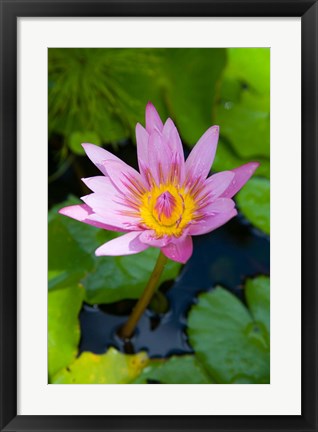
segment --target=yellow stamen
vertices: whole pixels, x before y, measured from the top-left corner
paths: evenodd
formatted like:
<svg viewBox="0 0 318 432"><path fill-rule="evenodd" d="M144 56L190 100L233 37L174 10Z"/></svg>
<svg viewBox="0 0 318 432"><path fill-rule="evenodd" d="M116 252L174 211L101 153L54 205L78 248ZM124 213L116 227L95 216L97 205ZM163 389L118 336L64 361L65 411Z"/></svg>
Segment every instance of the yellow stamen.
<svg viewBox="0 0 318 432"><path fill-rule="evenodd" d="M168 183L158 186L154 185L152 189L143 194L141 198L141 205L139 210L142 223L148 228L154 230L158 238L165 236L165 235L179 237L188 224L193 220L196 207L194 199L184 188L179 188L176 184Z"/></svg>

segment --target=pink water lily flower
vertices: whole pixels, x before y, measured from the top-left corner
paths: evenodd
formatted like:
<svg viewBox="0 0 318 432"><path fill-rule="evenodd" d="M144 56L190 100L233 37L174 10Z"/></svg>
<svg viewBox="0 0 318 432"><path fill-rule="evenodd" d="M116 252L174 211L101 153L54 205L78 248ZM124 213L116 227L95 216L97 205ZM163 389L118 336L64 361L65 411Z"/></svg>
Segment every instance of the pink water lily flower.
<svg viewBox="0 0 318 432"><path fill-rule="evenodd" d="M251 162L230 171L221 172L208 177L215 156L219 134L219 126L213 126L207 130L199 140L185 162L182 144L176 127L170 118L163 124L154 106L148 102L146 109L146 129L137 123L136 129L137 149L139 172L106 150L92 144L83 144L86 154L104 175L82 179L93 193L81 198L85 204L61 208L60 213L80 221L104 229L126 233L102 245L95 252L97 256L108 255L112 256L134 254L143 251L151 246L160 248L163 254L174 261L185 263L193 253L192 236L208 233L226 223L237 214L234 201L230 198L238 192L251 176L259 164L255 162Z"/></svg>

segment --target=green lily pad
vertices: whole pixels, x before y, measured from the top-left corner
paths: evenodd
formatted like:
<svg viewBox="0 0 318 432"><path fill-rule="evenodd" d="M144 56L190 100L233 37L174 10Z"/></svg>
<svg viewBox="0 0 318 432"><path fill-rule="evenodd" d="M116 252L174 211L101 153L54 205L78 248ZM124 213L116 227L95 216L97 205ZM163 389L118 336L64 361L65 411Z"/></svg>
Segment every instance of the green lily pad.
<svg viewBox="0 0 318 432"><path fill-rule="evenodd" d="M149 248L137 256L101 257L97 258L95 267L82 281L86 291L85 299L89 304L100 303L110 303L118 301L122 299L136 299L140 297L152 272L159 253L159 249ZM180 269L180 264L169 260L160 279L159 284L168 280L175 279Z"/></svg>
<svg viewBox="0 0 318 432"><path fill-rule="evenodd" d="M195 48L184 49L174 48L166 51L166 61L165 72L167 76L166 87L166 99L168 102L169 112L176 124L182 137L186 143L192 146L198 141L201 136L212 124L213 111L213 106L217 96L218 87L226 60L226 50L221 48L217 49Z"/></svg>
<svg viewBox="0 0 318 432"><path fill-rule="evenodd" d="M270 278L263 276L261 276L254 279L248 279L245 286L245 294L248 306L255 321L259 324L263 325L269 336L270 330L270 316L269 312L270 308Z"/></svg>
<svg viewBox="0 0 318 432"><path fill-rule="evenodd" d="M232 48L227 50L228 63L224 71L219 100L215 108L215 121L220 127L221 139L227 143L226 149L219 149L216 162L220 171L229 168L229 164L235 156L238 160L238 165L252 161L257 161L261 163L258 174L269 178L270 131L270 50L266 48L254 48L250 49Z"/></svg>
<svg viewBox="0 0 318 432"><path fill-rule="evenodd" d="M70 205L80 203L78 199L72 198L52 209L49 214L49 289L57 289L66 288L71 284L81 283L85 289L85 301L91 304L115 302L124 299L134 299L139 298L150 276L159 253L159 248L150 248L136 256L102 257L95 257L95 250L99 246L121 234L96 228L59 214L58 209ZM159 282L163 282L175 278L180 270L181 264L169 260Z"/></svg>
<svg viewBox="0 0 318 432"><path fill-rule="evenodd" d="M80 286L73 286L66 289L49 292L48 297L48 364L49 376L51 377L61 369L65 367L74 360L77 354L77 349L80 337L80 330L78 316L82 303L84 295L84 289Z"/></svg>
<svg viewBox="0 0 318 432"><path fill-rule="evenodd" d="M221 287L217 287L213 291L200 295L198 304L191 309L188 321L188 331L191 344L196 352L196 356L209 374L214 377L217 383L269 383L269 353L268 336L263 327L258 325L244 305L233 295Z"/></svg>
<svg viewBox="0 0 318 432"><path fill-rule="evenodd" d="M132 355L126 355L119 352L115 348L110 348L105 354L99 355L89 352L84 352L71 364L66 368L56 374L52 380L52 384L126 384L131 382L139 375L143 368L147 366L149 360L147 354L143 352Z"/></svg>
<svg viewBox="0 0 318 432"><path fill-rule="evenodd" d="M200 364L196 359L195 356L186 355L184 356L173 356L166 360L152 360L136 379L134 380L133 384L146 384L150 381L157 381L162 384L207 384L213 382L212 378L208 376Z"/></svg>
<svg viewBox="0 0 318 432"><path fill-rule="evenodd" d="M49 289L53 289L67 287L72 284L79 282L85 273L85 268L88 272L93 266L93 258L83 250L77 240L72 236L64 222L60 214L59 217L49 223L48 238L48 246L49 250L48 257L48 267Z"/></svg>
<svg viewBox="0 0 318 432"><path fill-rule="evenodd" d="M242 91L240 102L235 102L229 101L222 103L217 107L216 122L220 127L220 135L229 140L235 151L241 158L245 158L269 157L270 151L270 118L269 109L266 105L266 101L258 95L254 95L247 91Z"/></svg>
<svg viewBox="0 0 318 432"><path fill-rule="evenodd" d="M98 242L96 238L96 228L79 222L59 214L58 210L66 206L80 203L78 199L72 198L49 210L48 237L48 285L50 290L53 289L67 288L71 285L79 283L81 279L93 268L94 262L94 251L98 246Z"/></svg>
<svg viewBox="0 0 318 432"><path fill-rule="evenodd" d="M239 102L241 97L242 89L242 85L240 81L238 79L229 77L227 73L228 69L228 66L225 70L225 74L222 80L220 88L221 100L222 102L231 101L232 103L237 102Z"/></svg>
<svg viewBox="0 0 318 432"><path fill-rule="evenodd" d="M212 169L213 172L218 172L222 171L231 170L238 167L251 161L250 158L242 158L235 152L234 148L230 145L229 141L225 141L221 139L219 141L217 150L213 164ZM270 162L268 158L257 156L254 161L261 163L257 169L257 175L262 176L268 178L270 177Z"/></svg>
<svg viewBox="0 0 318 432"><path fill-rule="evenodd" d="M250 179L237 195L237 203L240 210L251 222L255 226L267 234L270 234L270 182L266 179L254 177L255 178Z"/></svg>
<svg viewBox="0 0 318 432"><path fill-rule="evenodd" d="M270 86L270 48L228 48L228 60L227 75L247 84L255 91L260 94L265 94L269 96Z"/></svg>

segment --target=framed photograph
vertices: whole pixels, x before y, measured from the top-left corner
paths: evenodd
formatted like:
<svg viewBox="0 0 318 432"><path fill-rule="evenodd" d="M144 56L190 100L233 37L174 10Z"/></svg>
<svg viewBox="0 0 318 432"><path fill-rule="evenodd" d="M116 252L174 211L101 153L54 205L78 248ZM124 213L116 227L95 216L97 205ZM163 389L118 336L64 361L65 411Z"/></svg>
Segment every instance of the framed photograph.
<svg viewBox="0 0 318 432"><path fill-rule="evenodd" d="M317 430L317 259L316 162L317 128L317 1L251 2L137 2L105 1L22 2L1 1L1 368L1 430L5 431L236 430Z"/></svg>

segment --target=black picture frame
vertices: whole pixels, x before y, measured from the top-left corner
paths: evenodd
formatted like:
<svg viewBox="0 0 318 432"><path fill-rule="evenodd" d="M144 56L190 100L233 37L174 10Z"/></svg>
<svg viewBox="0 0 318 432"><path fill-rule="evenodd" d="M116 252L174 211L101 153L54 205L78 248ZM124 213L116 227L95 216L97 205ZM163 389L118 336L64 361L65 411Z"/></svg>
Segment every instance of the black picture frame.
<svg viewBox="0 0 318 432"><path fill-rule="evenodd" d="M1 288L1 340L0 427L2 431L175 431L195 430L200 431L318 431L317 341L317 287L317 153L318 37L318 1L308 0L168 0L145 1L139 0L97 0L67 1L44 0L40 1L24 0L0 0L1 14L1 128L0 160L1 164L0 178L1 182L0 200L1 218L0 230ZM17 199L17 17L59 17L126 16L169 16L196 17L200 16L227 17L301 17L302 79L302 239L302 294L302 412L299 416L109 416L17 416Z"/></svg>

